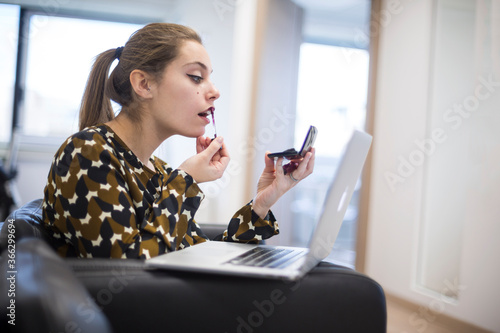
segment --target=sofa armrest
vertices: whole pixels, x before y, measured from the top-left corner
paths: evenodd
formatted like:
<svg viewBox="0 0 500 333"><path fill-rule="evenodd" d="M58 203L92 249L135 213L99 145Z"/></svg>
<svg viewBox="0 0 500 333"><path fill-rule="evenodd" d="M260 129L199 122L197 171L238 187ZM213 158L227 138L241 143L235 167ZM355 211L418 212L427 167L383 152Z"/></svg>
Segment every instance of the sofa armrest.
<svg viewBox="0 0 500 333"><path fill-rule="evenodd" d="M9 229L9 223L14 225L13 231L15 232L15 238L16 242L20 242L23 238L38 238L43 240L48 244L53 244L52 239L44 227L42 217L42 199L36 199L24 205L10 214L6 221L0 226L0 253L7 248Z"/></svg>
<svg viewBox="0 0 500 333"><path fill-rule="evenodd" d="M2 332L10 331L35 333L40 332L112 332L107 319L91 298L86 290L63 259L58 256L43 240L33 238L16 241L14 255L9 261L9 256L4 253L0 264L2 276L0 283L0 291L1 297L0 314L2 318ZM7 317L7 323L3 319Z"/></svg>

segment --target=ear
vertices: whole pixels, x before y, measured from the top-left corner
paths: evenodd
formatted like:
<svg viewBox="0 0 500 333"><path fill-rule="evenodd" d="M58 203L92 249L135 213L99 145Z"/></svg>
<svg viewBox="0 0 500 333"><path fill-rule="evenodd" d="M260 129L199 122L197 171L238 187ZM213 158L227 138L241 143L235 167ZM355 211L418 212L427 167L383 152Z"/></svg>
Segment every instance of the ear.
<svg viewBox="0 0 500 333"><path fill-rule="evenodd" d="M131 72L130 76L130 80L132 87L137 95L142 98L151 98L152 96L150 89L152 82L150 75L145 72L141 70L136 69Z"/></svg>

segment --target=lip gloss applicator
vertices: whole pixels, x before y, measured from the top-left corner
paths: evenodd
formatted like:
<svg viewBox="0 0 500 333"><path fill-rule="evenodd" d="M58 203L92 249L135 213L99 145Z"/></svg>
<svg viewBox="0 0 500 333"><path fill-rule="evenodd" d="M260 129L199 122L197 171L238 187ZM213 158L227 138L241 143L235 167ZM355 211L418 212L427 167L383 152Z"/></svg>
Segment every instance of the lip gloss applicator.
<svg viewBox="0 0 500 333"><path fill-rule="evenodd" d="M211 108L212 123L214 132L214 136L211 140L213 141L216 137L217 139L217 131L215 121L215 108Z"/></svg>
<svg viewBox="0 0 500 333"><path fill-rule="evenodd" d="M212 114L211 112L212 118L212 122L214 130L214 137L213 139L217 138L217 131L215 122L214 109L212 109Z"/></svg>
<svg viewBox="0 0 500 333"><path fill-rule="evenodd" d="M215 121L215 108L212 108L211 111L212 121L214 133L214 137L210 140L212 141L217 138L217 131ZM222 149L222 146L219 148Z"/></svg>

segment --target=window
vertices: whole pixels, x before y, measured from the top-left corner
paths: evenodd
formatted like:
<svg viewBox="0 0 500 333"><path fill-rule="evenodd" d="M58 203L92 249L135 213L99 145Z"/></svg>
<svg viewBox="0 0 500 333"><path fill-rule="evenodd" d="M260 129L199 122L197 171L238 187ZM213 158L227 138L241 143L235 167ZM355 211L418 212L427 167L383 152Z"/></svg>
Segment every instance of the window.
<svg viewBox="0 0 500 333"><path fill-rule="evenodd" d="M19 23L20 7L15 5L0 4L0 31L3 31L0 35L0 65L0 73L2 73L2 77L0 81L0 119L3 119L0 123L0 142L5 142L9 141L11 135L12 115L14 91L16 68L17 46Z"/></svg>
<svg viewBox="0 0 500 333"><path fill-rule="evenodd" d="M359 49L350 49L333 46L306 43L301 46L297 103L296 138L295 146L300 147L309 124L318 127L318 136L315 144L316 150L315 170L308 181L299 183L296 193L294 206L293 243L297 246L306 246L321 211L321 206L326 195L327 187L331 182L344 146L349 138L353 128L363 129L365 123L369 61L368 51ZM347 211L332 254L331 259L353 267L355 262L355 254L359 191L359 183Z"/></svg>
<svg viewBox="0 0 500 333"><path fill-rule="evenodd" d="M89 72L96 56L107 49L123 46L133 32L139 29L141 25L74 18L39 15L31 15L29 26L30 30L27 48L26 81L24 107L20 118L23 134L37 136L67 137L78 130L78 114L83 93Z"/></svg>

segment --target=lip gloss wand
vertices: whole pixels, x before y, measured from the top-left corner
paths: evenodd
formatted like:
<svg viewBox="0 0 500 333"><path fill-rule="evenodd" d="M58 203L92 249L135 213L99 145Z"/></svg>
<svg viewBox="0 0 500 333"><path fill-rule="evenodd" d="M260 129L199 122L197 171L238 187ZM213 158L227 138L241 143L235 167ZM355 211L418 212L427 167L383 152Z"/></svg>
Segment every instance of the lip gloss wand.
<svg viewBox="0 0 500 333"><path fill-rule="evenodd" d="M217 138L217 131L215 121L214 110L213 108L211 113L212 117L212 122L214 130L214 138L212 140L216 138Z"/></svg>

